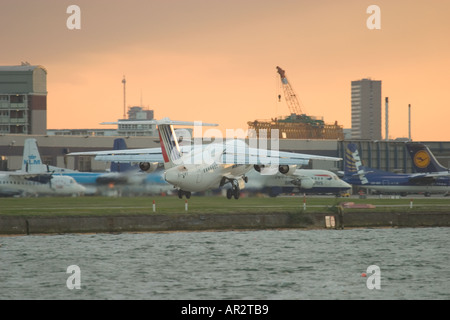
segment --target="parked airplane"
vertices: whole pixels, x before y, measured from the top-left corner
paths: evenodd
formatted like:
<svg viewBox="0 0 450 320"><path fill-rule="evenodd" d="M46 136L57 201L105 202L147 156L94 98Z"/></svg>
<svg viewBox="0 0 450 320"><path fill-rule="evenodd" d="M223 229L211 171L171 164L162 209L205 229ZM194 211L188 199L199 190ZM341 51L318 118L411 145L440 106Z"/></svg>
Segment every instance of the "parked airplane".
<svg viewBox="0 0 450 320"><path fill-rule="evenodd" d="M87 188L87 194L99 194L108 195L125 194L129 195L152 194L160 194L174 188L164 180L162 170L157 170L157 165L153 166L145 172L142 172L137 166L133 166L129 163L125 163L111 162L110 168L110 172L91 172L67 171L61 174L73 177L76 181ZM113 150L127 150L126 142L123 138L114 139Z"/></svg>
<svg viewBox="0 0 450 320"><path fill-rule="evenodd" d="M406 146L411 158L413 166L415 172L424 174L424 178L432 178L450 176L450 169L443 166L439 163L430 150L427 146L422 143L413 143L409 142L411 143L406 143Z"/></svg>
<svg viewBox="0 0 450 320"><path fill-rule="evenodd" d="M35 139L25 139L22 167L22 169L10 172L0 172L0 194L5 196L20 195L79 195L84 194L85 188L79 184L71 177L60 175L48 170L50 169L42 163L37 147Z"/></svg>
<svg viewBox="0 0 450 320"><path fill-rule="evenodd" d="M363 166L360 159L357 148L355 144L348 144L346 151L344 163L345 170L343 180L353 185L373 190L382 193L397 193L403 195L410 193L423 193L426 197L433 193L448 194L450 191L450 179L448 176L436 177L431 178L424 173L400 174L389 172ZM422 159L425 154L423 149L411 149L410 153L413 159Z"/></svg>
<svg viewBox="0 0 450 320"><path fill-rule="evenodd" d="M253 191L258 191L267 193L271 196L276 196L282 193L297 193L320 194L334 194L339 197L343 192L347 192L352 186L339 178L336 174L328 170L308 169L297 169L291 174L286 175L278 172L273 175L264 175L258 174L255 170L248 172L249 181L246 187L246 189Z"/></svg>
<svg viewBox="0 0 450 320"><path fill-rule="evenodd" d="M140 169L150 169L158 163L164 162L165 173L164 179L178 189L178 195L181 199L183 195L190 199L191 192L200 192L221 187L228 183L232 186L227 190L227 199L233 198L238 199L240 195L240 191L248 180L246 173L254 168L258 171L263 171L268 167L276 167L281 173L286 174L294 171L298 166L308 164L310 159L317 159L335 161L342 160L337 158L261 149L248 147L242 140L228 140L224 143L213 143L206 145L199 144L181 146L174 130L174 125L194 126L200 124L204 126L216 126L216 124L210 124L179 121L175 121L165 118L161 120L144 121L147 123L157 124L160 138L161 148L137 149L133 150L80 153L73 153L69 155L96 155L96 160L139 163ZM134 124L134 121L127 121L126 124ZM143 124L143 120L137 123Z"/></svg>

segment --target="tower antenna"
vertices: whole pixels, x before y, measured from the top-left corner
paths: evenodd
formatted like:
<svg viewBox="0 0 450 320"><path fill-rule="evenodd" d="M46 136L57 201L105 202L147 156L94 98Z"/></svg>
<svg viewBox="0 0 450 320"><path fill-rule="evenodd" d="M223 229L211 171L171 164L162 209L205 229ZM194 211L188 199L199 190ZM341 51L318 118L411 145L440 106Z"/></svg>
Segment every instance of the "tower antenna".
<svg viewBox="0 0 450 320"><path fill-rule="evenodd" d="M123 119L126 119L126 81L125 76L124 74L122 82L123 84Z"/></svg>

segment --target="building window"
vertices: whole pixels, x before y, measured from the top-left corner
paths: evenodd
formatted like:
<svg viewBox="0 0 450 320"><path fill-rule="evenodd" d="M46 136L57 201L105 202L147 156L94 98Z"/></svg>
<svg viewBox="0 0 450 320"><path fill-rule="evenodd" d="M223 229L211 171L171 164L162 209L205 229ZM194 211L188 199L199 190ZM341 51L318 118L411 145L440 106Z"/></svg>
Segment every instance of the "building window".
<svg viewBox="0 0 450 320"><path fill-rule="evenodd" d="M24 96L22 95L10 95L10 102L13 103L23 103L24 101Z"/></svg>
<svg viewBox="0 0 450 320"><path fill-rule="evenodd" d="M91 160L91 156L79 156L78 161L78 170L84 172L88 172L92 171Z"/></svg>

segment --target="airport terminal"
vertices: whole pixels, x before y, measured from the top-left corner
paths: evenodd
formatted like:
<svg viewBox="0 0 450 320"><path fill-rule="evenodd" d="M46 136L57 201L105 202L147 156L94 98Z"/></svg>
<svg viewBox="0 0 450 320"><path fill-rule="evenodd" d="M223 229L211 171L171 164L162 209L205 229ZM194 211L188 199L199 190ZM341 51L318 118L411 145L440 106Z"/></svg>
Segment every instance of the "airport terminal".
<svg viewBox="0 0 450 320"><path fill-rule="evenodd" d="M116 129L55 129L47 128L47 71L44 66L24 64L16 66L0 66L0 171L20 170L25 138L36 138L43 162L50 165L82 171L103 171L109 168L110 164L93 160L93 156L66 156L72 152L111 150L115 139L121 137L125 139L128 148L146 148L159 147L159 140L155 125L141 124L126 124L127 120L147 120L163 118L163 114L155 115L154 110L149 110L139 106L128 107L128 115ZM352 127L347 129L337 123L327 124L319 119L303 114L295 98L291 93L293 89L285 76L284 70L278 67L286 101L292 114L280 119L262 120L248 119L249 129L257 135L265 128L269 139L272 129L278 129L280 150L344 158L345 149L348 143L356 143L364 165L382 170L400 173L412 173L411 161L404 144L410 137L393 140L382 139L382 111L381 80L362 79L351 82L351 102ZM450 167L450 141L425 141L427 145L441 164L446 167ZM343 170L343 162L332 163L313 160L306 168L330 170L336 172ZM388 111L388 97L383 100ZM389 136L387 126L385 136Z"/></svg>

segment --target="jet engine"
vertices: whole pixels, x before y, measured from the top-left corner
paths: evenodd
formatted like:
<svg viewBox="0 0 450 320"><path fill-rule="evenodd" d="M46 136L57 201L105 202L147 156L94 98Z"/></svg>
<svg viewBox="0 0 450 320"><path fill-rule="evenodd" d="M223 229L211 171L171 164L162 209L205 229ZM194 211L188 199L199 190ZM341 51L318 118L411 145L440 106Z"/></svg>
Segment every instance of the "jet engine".
<svg viewBox="0 0 450 320"><path fill-rule="evenodd" d="M153 163L145 162L140 162L139 165L139 167L142 171L150 173L156 170L158 166L158 164L157 162Z"/></svg>
<svg viewBox="0 0 450 320"><path fill-rule="evenodd" d="M294 174L295 170L297 169L297 165L280 165L278 169L279 169L279 172L286 175L290 175Z"/></svg>
<svg viewBox="0 0 450 320"><path fill-rule="evenodd" d="M261 172L261 171L264 167L264 165L254 165L254 167L255 171L260 172Z"/></svg>
<svg viewBox="0 0 450 320"><path fill-rule="evenodd" d="M278 170L278 166L274 165L267 165L269 166L263 165L254 165L254 167L255 171L256 171L262 175L272 175L276 174Z"/></svg>

